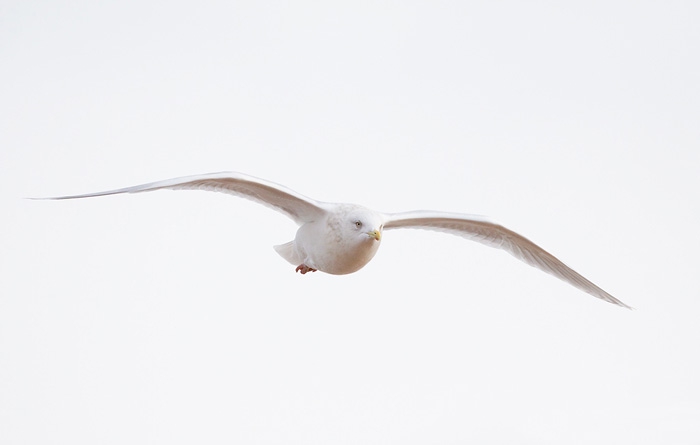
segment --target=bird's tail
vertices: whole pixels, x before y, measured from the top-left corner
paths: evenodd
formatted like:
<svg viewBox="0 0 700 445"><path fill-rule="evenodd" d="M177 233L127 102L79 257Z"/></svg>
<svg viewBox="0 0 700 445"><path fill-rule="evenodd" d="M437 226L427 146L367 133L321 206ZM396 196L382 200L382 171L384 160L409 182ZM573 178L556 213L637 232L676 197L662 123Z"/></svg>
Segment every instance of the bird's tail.
<svg viewBox="0 0 700 445"><path fill-rule="evenodd" d="M294 241L291 241L284 244L274 246L275 251L286 260L293 265L298 265L303 262L297 253L295 247Z"/></svg>

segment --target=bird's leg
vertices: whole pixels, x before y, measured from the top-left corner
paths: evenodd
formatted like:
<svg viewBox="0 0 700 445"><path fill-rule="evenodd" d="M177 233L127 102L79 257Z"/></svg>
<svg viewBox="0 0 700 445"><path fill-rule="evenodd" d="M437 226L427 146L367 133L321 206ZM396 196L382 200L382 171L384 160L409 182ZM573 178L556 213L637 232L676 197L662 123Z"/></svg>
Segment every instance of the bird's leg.
<svg viewBox="0 0 700 445"><path fill-rule="evenodd" d="M296 267L295 272L301 272L301 274L305 274L308 272L315 272L318 270L309 267L304 264L302 264Z"/></svg>

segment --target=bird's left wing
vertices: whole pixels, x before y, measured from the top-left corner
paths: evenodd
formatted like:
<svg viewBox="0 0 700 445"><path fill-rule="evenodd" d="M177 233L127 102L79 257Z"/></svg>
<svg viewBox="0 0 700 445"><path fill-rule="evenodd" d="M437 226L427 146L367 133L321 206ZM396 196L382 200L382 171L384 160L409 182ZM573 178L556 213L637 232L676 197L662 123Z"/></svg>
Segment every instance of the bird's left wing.
<svg viewBox="0 0 700 445"><path fill-rule="evenodd" d="M125 193L135 193L162 189L183 190L203 190L227 193L254 201L281 212L299 224L318 219L326 210L326 204L304 196L278 184L251 176L235 172L220 172L207 174L182 177L155 182L113 190L77 195L46 198L59 200L92 197Z"/></svg>
<svg viewBox="0 0 700 445"><path fill-rule="evenodd" d="M566 265L554 256L523 236L482 216L426 211L409 212L389 214L385 215L384 229L405 228L423 229L441 231L479 242L486 245L504 250L524 262L556 277L591 295L611 303L627 308L632 309Z"/></svg>

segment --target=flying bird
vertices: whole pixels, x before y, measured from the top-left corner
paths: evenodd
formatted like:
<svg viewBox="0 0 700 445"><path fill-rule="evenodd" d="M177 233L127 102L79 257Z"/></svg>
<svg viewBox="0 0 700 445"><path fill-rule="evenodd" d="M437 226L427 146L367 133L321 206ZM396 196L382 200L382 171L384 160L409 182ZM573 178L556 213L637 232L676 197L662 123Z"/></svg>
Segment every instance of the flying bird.
<svg viewBox="0 0 700 445"><path fill-rule="evenodd" d="M299 226L294 239L285 244L274 246L279 255L296 267L296 271L302 274L318 271L339 275L353 273L365 266L375 255L379 247L384 231L401 228L425 229L445 232L504 250L523 262L550 274L597 298L627 308L632 309L566 265L554 256L523 236L482 216L434 211L414 211L395 213L381 213L356 204L333 203L318 201L307 197L279 184L237 172L221 172L182 177L113 190L78 195L44 198L57 200L83 198L126 193L136 193L163 189L180 190L203 190L221 192L252 200L278 211L289 217Z"/></svg>

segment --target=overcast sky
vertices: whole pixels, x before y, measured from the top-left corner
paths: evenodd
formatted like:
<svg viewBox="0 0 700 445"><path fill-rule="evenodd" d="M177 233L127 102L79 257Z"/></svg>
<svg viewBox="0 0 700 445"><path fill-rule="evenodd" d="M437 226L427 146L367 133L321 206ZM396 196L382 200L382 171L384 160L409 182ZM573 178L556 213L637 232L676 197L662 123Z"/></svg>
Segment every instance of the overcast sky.
<svg viewBox="0 0 700 445"><path fill-rule="evenodd" d="M700 195L700 5L692 1L480 2L339 2L131 1L105 2L4 0L0 5L0 438L2 444L122 444L126 443L355 444L697 444L700 439ZM173 177L226 170L239 171L274 181L319 200L359 203L383 211L430 209L487 215L538 243L635 310L631 311L598 300L497 250L444 234L411 230L386 232L375 260L352 276L300 275L270 247L291 240L297 227L283 215L244 200L216 193L167 191L71 201L30 201L21 198L92 192Z"/></svg>

